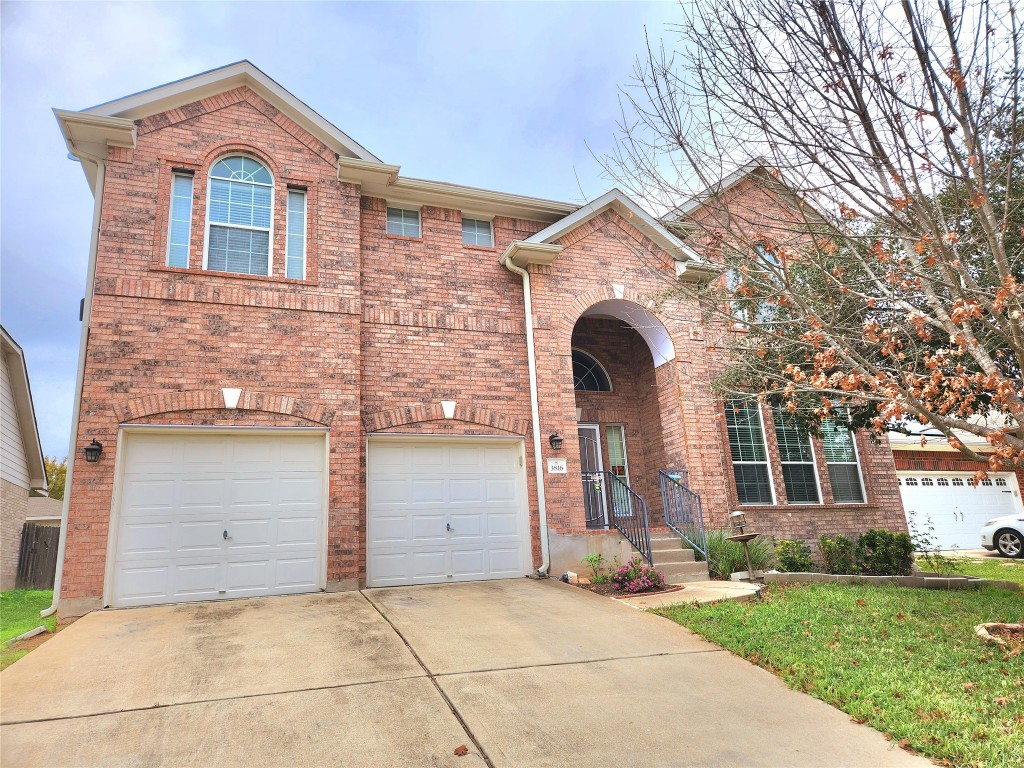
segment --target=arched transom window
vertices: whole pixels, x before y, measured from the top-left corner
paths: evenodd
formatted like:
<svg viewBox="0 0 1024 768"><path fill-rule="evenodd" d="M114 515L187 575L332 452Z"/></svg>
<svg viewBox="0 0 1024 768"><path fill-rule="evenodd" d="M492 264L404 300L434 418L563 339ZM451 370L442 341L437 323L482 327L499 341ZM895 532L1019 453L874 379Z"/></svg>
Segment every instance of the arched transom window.
<svg viewBox="0 0 1024 768"><path fill-rule="evenodd" d="M256 160L246 156L237 155L223 158L211 168L207 212L207 227L205 268L209 270L256 275L270 275L274 178L267 168Z"/></svg>
<svg viewBox="0 0 1024 768"><path fill-rule="evenodd" d="M607 373L601 365L587 353L580 350L574 349L572 355L574 389L581 391L612 391L611 383Z"/></svg>

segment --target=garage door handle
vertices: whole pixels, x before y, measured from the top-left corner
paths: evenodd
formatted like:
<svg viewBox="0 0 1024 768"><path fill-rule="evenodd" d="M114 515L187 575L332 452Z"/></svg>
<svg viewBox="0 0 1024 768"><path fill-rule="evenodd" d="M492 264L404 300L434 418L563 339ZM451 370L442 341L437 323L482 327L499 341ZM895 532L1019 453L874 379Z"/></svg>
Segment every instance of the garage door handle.
<svg viewBox="0 0 1024 768"><path fill-rule="evenodd" d="M450 524L451 523L447 523L446 526L447 531L451 532L452 531L454 530Z"/></svg>
<svg viewBox="0 0 1024 768"><path fill-rule="evenodd" d="M223 539L225 540L229 540L233 538L234 537L229 536L227 530L223 530Z"/></svg>

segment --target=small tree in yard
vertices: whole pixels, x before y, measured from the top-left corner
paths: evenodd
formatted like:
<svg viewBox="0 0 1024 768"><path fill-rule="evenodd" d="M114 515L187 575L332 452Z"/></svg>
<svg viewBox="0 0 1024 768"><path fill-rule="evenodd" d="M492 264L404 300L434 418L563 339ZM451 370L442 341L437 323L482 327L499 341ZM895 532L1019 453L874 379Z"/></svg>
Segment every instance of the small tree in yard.
<svg viewBox="0 0 1024 768"><path fill-rule="evenodd" d="M59 461L54 457L45 456L44 463L48 481L48 493L49 497L59 500L64 500L67 464L66 457Z"/></svg>
<svg viewBox="0 0 1024 768"><path fill-rule="evenodd" d="M995 469L1024 468L1024 206L1024 122L1020 110L1022 31L1012 3L901 0L706 0L683 6L677 46L652 46L630 89L618 148L606 165L621 185L656 209L674 211L665 218L724 274L699 287L671 285L665 295L699 302L706 319L718 316L720 332L707 337L724 362L715 389L728 396L756 393L794 413L812 432L834 422L875 431L906 431L911 420L929 426L964 454ZM982 437L995 449L982 455L957 440L954 429ZM753 160L742 184L715 185L727 170Z"/></svg>

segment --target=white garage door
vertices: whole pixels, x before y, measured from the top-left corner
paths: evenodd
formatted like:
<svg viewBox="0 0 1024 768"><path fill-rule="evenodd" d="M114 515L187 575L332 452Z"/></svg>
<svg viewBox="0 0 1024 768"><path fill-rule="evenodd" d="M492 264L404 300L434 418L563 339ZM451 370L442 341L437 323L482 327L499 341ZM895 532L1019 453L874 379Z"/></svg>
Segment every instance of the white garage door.
<svg viewBox="0 0 1024 768"><path fill-rule="evenodd" d="M920 530L926 530L926 518L930 517L938 545L944 549L975 549L980 547L980 530L987 520L1017 513L1022 509L1019 489L1014 473L991 473L989 478L976 487L972 486L974 474L967 472L902 472L898 473L902 499L908 519Z"/></svg>
<svg viewBox="0 0 1024 768"><path fill-rule="evenodd" d="M371 439L368 448L367 495L368 586L373 587L519 577L529 572L530 558L527 513L521 441L423 438Z"/></svg>
<svg viewBox="0 0 1024 768"><path fill-rule="evenodd" d="M199 431L125 433L110 604L122 606L309 592L323 588L325 439L323 433L294 432L250 434Z"/></svg>

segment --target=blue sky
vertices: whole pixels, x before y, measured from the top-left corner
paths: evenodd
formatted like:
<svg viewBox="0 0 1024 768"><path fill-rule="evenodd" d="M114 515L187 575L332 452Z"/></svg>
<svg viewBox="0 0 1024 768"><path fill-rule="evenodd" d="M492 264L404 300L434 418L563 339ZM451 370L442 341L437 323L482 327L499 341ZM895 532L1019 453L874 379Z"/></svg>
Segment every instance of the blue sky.
<svg viewBox="0 0 1024 768"><path fill-rule="evenodd" d="M0 169L0 319L26 352L44 452L61 456L67 453L79 338L78 307L84 288L92 198L79 165L69 160L51 107L80 109L246 58L385 161L401 165L405 175L570 201L593 198L611 186L591 154L610 151L619 114L618 88L629 81L636 56L643 53L645 28L656 39L680 11L673 2L567 3L32 3L4 2L0 8L2 36Z"/></svg>

